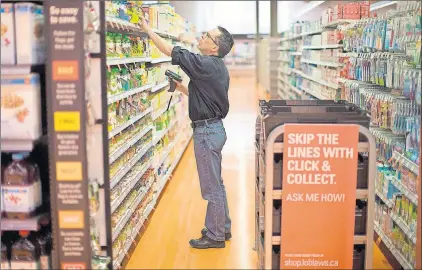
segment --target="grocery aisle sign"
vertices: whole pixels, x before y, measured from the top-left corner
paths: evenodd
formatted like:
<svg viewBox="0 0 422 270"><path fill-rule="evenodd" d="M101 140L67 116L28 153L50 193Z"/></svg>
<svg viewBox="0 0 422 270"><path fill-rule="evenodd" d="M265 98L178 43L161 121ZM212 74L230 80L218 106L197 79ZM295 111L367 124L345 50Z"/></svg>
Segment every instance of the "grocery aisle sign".
<svg viewBox="0 0 422 270"><path fill-rule="evenodd" d="M357 150L359 130L359 126L353 125L285 125L283 159L283 180L281 246L281 269L288 269L352 269L353 261L353 245L357 174Z"/></svg>

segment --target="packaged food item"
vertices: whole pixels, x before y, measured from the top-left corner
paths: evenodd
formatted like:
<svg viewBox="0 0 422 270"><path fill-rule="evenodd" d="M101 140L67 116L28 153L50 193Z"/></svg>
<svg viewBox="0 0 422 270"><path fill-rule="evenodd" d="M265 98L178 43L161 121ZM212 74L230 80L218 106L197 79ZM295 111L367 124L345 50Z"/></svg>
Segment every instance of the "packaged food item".
<svg viewBox="0 0 422 270"><path fill-rule="evenodd" d="M108 32L107 31L105 36L106 44L106 56L110 58L115 57L117 57L116 51L116 47L114 39L115 39L115 37L114 33Z"/></svg>
<svg viewBox="0 0 422 270"><path fill-rule="evenodd" d="M12 161L10 165L8 165L4 172L2 187L2 191L4 198L6 216L9 218L13 218L24 219L30 217L36 213L37 208L41 206L42 191L39 172L35 167L26 160L24 160L25 155L21 153L16 153L12 155Z"/></svg>
<svg viewBox="0 0 422 270"><path fill-rule="evenodd" d="M40 95L40 82L38 74L30 74L26 75L1 75L1 139L28 140L34 140L39 138L42 133L41 108Z"/></svg>
<svg viewBox="0 0 422 270"><path fill-rule="evenodd" d="M29 237L31 233L28 231L20 231L19 234L22 238L13 244L11 250L11 269L32 269L36 270L40 269L40 254L39 247L32 242Z"/></svg>
<svg viewBox="0 0 422 270"><path fill-rule="evenodd" d="M2 240L1 245L1 256L0 265L0 269L4 270L8 270L11 269L10 266L9 256L7 247Z"/></svg>
<svg viewBox="0 0 422 270"><path fill-rule="evenodd" d="M32 3L17 3L15 6L15 19L16 33L19 33L16 41L17 63L20 64L40 64L45 62L46 54L46 47L44 33L44 22L43 7Z"/></svg>
<svg viewBox="0 0 422 270"><path fill-rule="evenodd" d="M13 4L9 3L1 3L1 60L1 64L8 64L12 65L16 64L16 48L15 35L14 12L14 8Z"/></svg>
<svg viewBox="0 0 422 270"><path fill-rule="evenodd" d="M95 270L107 270L108 268L108 264L111 262L110 257L100 256L94 255L92 259L92 269Z"/></svg>

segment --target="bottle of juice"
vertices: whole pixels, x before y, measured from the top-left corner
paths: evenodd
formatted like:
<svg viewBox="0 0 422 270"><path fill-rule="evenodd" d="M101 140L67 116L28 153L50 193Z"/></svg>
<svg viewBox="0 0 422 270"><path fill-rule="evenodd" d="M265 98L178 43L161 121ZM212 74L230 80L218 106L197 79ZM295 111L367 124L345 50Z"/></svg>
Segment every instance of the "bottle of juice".
<svg viewBox="0 0 422 270"><path fill-rule="evenodd" d="M7 247L2 240L1 244L1 248L0 269L4 270L8 270L10 269L10 265L8 253Z"/></svg>
<svg viewBox="0 0 422 270"><path fill-rule="evenodd" d="M22 237L12 245L11 252L11 259L10 263L11 265L11 269L31 269L36 270L40 269L39 254L40 254L39 249L33 242L29 239L30 233L29 231L20 231L19 234Z"/></svg>
<svg viewBox="0 0 422 270"><path fill-rule="evenodd" d="M29 163L24 159L27 154L21 153L16 153L12 155L12 161L8 167L4 170L3 183L2 187L4 199L4 210L8 218L25 219L35 214L37 209L41 204L41 186L39 172L34 165Z"/></svg>

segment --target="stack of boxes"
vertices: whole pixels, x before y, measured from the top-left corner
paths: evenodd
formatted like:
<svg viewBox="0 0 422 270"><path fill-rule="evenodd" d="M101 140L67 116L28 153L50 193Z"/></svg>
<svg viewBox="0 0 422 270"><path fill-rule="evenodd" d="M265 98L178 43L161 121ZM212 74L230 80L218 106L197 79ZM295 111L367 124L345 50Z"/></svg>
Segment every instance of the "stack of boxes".
<svg viewBox="0 0 422 270"><path fill-rule="evenodd" d="M332 22L343 19L352 20L358 20L362 18L368 18L370 14L370 6L369 1L362 1L360 2L354 2L343 4L336 4L332 9L331 7L323 11L322 18L322 24L326 24Z"/></svg>
<svg viewBox="0 0 422 270"><path fill-rule="evenodd" d="M46 54L46 46L44 36L44 22L43 7L32 3L21 3L13 4L1 3L1 64L11 65L20 64L24 65L41 64L45 62Z"/></svg>

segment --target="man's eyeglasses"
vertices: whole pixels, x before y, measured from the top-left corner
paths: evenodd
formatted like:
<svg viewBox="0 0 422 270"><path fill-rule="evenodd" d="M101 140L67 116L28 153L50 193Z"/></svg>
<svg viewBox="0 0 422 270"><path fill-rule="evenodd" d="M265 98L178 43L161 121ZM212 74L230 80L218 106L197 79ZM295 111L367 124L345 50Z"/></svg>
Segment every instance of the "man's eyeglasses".
<svg viewBox="0 0 422 270"><path fill-rule="evenodd" d="M217 43L208 32L206 32L202 35L202 39L204 39L206 37L210 38L216 46L219 46Z"/></svg>

